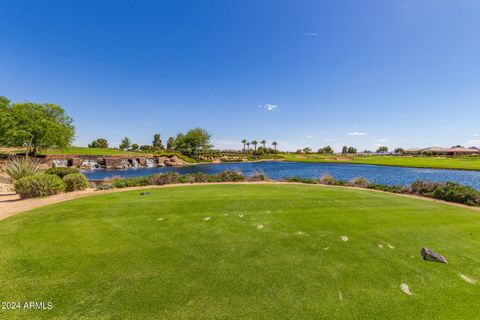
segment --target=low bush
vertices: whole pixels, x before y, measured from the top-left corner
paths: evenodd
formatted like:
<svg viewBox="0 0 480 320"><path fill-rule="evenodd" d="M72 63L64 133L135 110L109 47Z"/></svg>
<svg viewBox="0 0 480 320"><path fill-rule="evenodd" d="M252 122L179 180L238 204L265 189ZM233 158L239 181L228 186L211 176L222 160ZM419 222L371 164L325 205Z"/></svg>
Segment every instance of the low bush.
<svg viewBox="0 0 480 320"><path fill-rule="evenodd" d="M161 174L157 174L150 177L150 184L155 185L162 185L178 183L178 180L180 176L178 173L172 172L168 172L170 173Z"/></svg>
<svg viewBox="0 0 480 320"><path fill-rule="evenodd" d="M336 185L338 184L338 180L333 177L334 176L328 175L324 175L319 179L319 183L327 185Z"/></svg>
<svg viewBox="0 0 480 320"><path fill-rule="evenodd" d="M79 174L80 172L81 171L77 168L71 167L53 167L55 168L51 168L45 171L45 173L50 174L56 175L62 178L68 175L73 174Z"/></svg>
<svg viewBox="0 0 480 320"><path fill-rule="evenodd" d="M115 188L124 188L131 187L146 186L151 185L151 177L149 176L146 176L142 177L128 178L126 179L112 180L111 183Z"/></svg>
<svg viewBox="0 0 480 320"><path fill-rule="evenodd" d="M42 166L39 160L33 158L19 157L15 157L7 161L2 167L0 171L4 173L9 176L13 180L18 180L28 176L32 176L36 174L42 173L46 170Z"/></svg>
<svg viewBox="0 0 480 320"><path fill-rule="evenodd" d="M287 178L283 181L290 182L300 183L311 184L315 184L319 183L317 181L313 179L309 179L297 177L290 177L292 178Z"/></svg>
<svg viewBox="0 0 480 320"><path fill-rule="evenodd" d="M404 188L400 186L392 186L379 184L371 183L366 187L369 189L377 190L394 193L402 193L404 192Z"/></svg>
<svg viewBox="0 0 480 320"><path fill-rule="evenodd" d="M20 195L21 198L31 198L48 196L57 194L65 191L66 187L64 183L61 178L55 175L41 173L32 176L28 176L20 179L15 182L14 187L16 193Z"/></svg>
<svg viewBox="0 0 480 320"><path fill-rule="evenodd" d="M472 206L480 205L480 192L473 188L467 186L463 186L456 183L450 182L445 183L447 184L442 184L437 187L433 192L433 197L437 199L464 204Z"/></svg>
<svg viewBox="0 0 480 320"><path fill-rule="evenodd" d="M220 182L236 182L245 181L245 177L241 172L233 171L224 171L217 174L219 181Z"/></svg>
<svg viewBox="0 0 480 320"><path fill-rule="evenodd" d="M256 174L249 176L247 180L250 182L267 181L269 180L267 176L263 173L256 173Z"/></svg>
<svg viewBox="0 0 480 320"><path fill-rule="evenodd" d="M357 177L350 180L349 185L357 187L366 188L370 184L368 180L365 178L361 177Z"/></svg>
<svg viewBox="0 0 480 320"><path fill-rule="evenodd" d="M109 190L114 188L113 184L108 182L103 182L105 183L102 183L96 186L96 190Z"/></svg>
<svg viewBox="0 0 480 320"><path fill-rule="evenodd" d="M66 188L66 192L78 191L79 190L84 190L89 187L89 182L85 175L84 175L80 173L76 173L74 174L69 174L63 177L63 181L65 184Z"/></svg>
<svg viewBox="0 0 480 320"><path fill-rule="evenodd" d="M408 192L410 193L427 196L433 196L433 192L441 185L440 183L424 181L416 181L409 186L411 187L408 187Z"/></svg>

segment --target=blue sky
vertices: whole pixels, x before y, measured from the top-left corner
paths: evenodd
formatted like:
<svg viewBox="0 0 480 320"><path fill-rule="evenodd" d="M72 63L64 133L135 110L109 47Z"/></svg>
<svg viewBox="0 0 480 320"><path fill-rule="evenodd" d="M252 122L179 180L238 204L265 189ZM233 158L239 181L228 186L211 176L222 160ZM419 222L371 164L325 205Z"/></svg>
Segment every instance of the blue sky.
<svg viewBox="0 0 480 320"><path fill-rule="evenodd" d="M42 1L0 0L0 93L15 101L53 102L62 105L74 119L77 130L76 145L85 145L95 138L104 137L115 145L126 135L139 144L150 144L153 133L160 132L163 139L193 127L203 127L212 133L215 145L220 148L239 147L241 138L277 140L282 148L291 150L308 146L315 148L329 144L338 149L343 143L362 149L373 149L380 145L399 147L480 145L480 2L473 0L423 0L407 1L378 0L284 1L279 0L127 1Z"/></svg>

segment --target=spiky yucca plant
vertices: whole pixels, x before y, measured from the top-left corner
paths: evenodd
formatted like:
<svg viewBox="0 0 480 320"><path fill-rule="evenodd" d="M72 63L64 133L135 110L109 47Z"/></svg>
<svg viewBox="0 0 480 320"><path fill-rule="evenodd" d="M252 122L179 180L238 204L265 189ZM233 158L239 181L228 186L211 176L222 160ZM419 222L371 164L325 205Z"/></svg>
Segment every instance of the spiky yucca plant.
<svg viewBox="0 0 480 320"><path fill-rule="evenodd" d="M6 162L2 167L0 171L8 175L14 180L18 180L22 178L27 176L31 176L39 173L43 173L45 170L42 166L39 160L25 157L14 157Z"/></svg>

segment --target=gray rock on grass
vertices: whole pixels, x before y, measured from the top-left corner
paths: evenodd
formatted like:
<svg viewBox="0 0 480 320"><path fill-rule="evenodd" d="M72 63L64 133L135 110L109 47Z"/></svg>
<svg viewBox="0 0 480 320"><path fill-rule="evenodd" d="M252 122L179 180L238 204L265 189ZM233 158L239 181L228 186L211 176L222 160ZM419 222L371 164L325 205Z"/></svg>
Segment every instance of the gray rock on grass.
<svg viewBox="0 0 480 320"><path fill-rule="evenodd" d="M439 254L434 252L428 248L427 247L423 247L420 253L423 259L429 261L444 263L448 263L446 259L446 258Z"/></svg>

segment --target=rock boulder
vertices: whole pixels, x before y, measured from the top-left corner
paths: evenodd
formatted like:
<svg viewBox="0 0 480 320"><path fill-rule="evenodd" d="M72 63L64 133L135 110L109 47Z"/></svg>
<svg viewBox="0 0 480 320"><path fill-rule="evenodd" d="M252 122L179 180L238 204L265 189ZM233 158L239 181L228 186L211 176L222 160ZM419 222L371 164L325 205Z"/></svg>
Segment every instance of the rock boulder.
<svg viewBox="0 0 480 320"><path fill-rule="evenodd" d="M439 254L432 251L428 248L427 247L423 247L421 250L421 255L424 260L443 263L448 263L446 259L446 258Z"/></svg>

